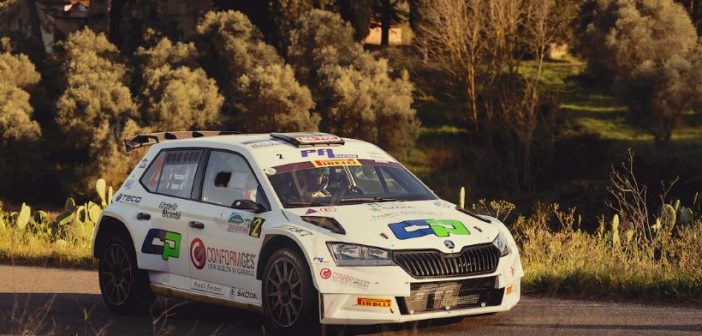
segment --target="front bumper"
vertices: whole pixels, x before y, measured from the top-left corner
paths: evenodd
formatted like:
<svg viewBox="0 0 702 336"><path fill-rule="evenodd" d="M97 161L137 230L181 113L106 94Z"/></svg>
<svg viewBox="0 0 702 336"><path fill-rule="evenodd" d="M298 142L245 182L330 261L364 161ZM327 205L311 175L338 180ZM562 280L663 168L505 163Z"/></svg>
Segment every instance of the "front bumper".
<svg viewBox="0 0 702 336"><path fill-rule="evenodd" d="M321 268L317 275L320 285L320 315L322 324L374 324L393 323L483 314L508 311L519 302L521 294L520 284L523 273L518 253L514 253L501 259L494 273L468 277L417 279L411 277L399 267L359 267L355 268L339 267L320 267L314 264L313 269Z"/></svg>

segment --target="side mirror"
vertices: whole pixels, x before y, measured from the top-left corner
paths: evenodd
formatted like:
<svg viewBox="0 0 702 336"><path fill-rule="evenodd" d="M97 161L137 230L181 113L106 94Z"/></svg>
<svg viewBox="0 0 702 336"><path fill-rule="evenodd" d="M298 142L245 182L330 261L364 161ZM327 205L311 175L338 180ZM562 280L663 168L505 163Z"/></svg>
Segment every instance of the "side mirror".
<svg viewBox="0 0 702 336"><path fill-rule="evenodd" d="M238 209L252 212L256 213L260 213L266 211L266 209L260 204L256 202L249 200L235 200L232 205L231 207L235 209Z"/></svg>

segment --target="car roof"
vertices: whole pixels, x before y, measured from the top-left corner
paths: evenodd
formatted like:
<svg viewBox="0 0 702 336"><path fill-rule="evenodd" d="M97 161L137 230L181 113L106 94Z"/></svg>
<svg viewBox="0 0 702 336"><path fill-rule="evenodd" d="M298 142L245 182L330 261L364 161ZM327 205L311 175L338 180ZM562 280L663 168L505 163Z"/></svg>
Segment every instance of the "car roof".
<svg viewBox="0 0 702 336"><path fill-rule="evenodd" d="M286 137L294 137L304 133L260 133L258 134L244 134L209 136L165 141L154 145L154 150L194 147L217 148L233 150L247 155L255 160L258 166L264 168L299 162L318 160L363 158L388 162L398 162L394 158L378 147L365 141L349 138L335 137L342 140L343 144L335 143L324 143L312 145L300 145L284 139Z"/></svg>

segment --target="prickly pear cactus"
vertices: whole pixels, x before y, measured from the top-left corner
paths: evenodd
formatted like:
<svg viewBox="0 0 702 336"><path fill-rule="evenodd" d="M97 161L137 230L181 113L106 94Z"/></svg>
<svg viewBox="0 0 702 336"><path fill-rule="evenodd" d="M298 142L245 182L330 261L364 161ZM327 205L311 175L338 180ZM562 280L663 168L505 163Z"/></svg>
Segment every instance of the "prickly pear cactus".
<svg viewBox="0 0 702 336"><path fill-rule="evenodd" d="M109 186L108 189L107 203L108 205L112 203L111 202L113 197L113 190L112 186Z"/></svg>
<svg viewBox="0 0 702 336"><path fill-rule="evenodd" d="M661 226L663 230L672 231L677 219L676 211L674 207L666 203L663 207L660 219Z"/></svg>
<svg viewBox="0 0 702 336"><path fill-rule="evenodd" d="M17 217L16 221L16 225L19 230L24 230L29 222L31 218L31 208L24 203L22 203L22 205Z"/></svg>
<svg viewBox="0 0 702 336"><path fill-rule="evenodd" d="M75 210L76 204L74 199L69 197L66 201L65 203L64 210L73 212L71 211Z"/></svg>
<svg viewBox="0 0 702 336"><path fill-rule="evenodd" d="M612 242L615 247L617 247L620 245L619 226L619 218L618 214L613 215L612 224Z"/></svg>
<svg viewBox="0 0 702 336"><path fill-rule="evenodd" d="M93 223L97 223L98 220L101 214L102 210L98 205L92 202L88 202L87 206L86 206L88 217L89 220Z"/></svg>
<svg viewBox="0 0 702 336"><path fill-rule="evenodd" d="M32 221L30 223L34 232L46 232L50 231L49 224L50 221L49 216L45 211L39 210L34 213L32 217Z"/></svg>
<svg viewBox="0 0 702 336"><path fill-rule="evenodd" d="M677 224L682 225L691 225L694 221L694 213L691 208L682 207L681 208L678 213L677 218Z"/></svg>
<svg viewBox="0 0 702 336"><path fill-rule="evenodd" d="M107 206L107 200L106 202L107 196L107 190L106 181L102 178L101 178L97 180L96 185L96 190L97 194L101 201L101 205L103 208Z"/></svg>

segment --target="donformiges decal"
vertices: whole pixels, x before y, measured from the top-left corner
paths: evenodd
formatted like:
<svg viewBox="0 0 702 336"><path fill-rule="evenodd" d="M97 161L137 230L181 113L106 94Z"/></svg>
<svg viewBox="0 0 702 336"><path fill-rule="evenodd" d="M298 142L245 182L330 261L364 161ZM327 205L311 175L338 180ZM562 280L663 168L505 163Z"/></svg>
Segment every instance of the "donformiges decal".
<svg viewBox="0 0 702 336"><path fill-rule="evenodd" d="M470 235L469 230L465 227L463 223L457 220L443 220L428 219L424 220L411 220L389 224L389 227L396 237L401 240L415 238L430 235L434 235L438 237L448 237L451 235Z"/></svg>
<svg viewBox="0 0 702 336"><path fill-rule="evenodd" d="M148 231L143 243L141 250L142 253L161 255L164 261L170 258L179 258L181 239L181 234L176 232L167 231L165 230L152 228Z"/></svg>

